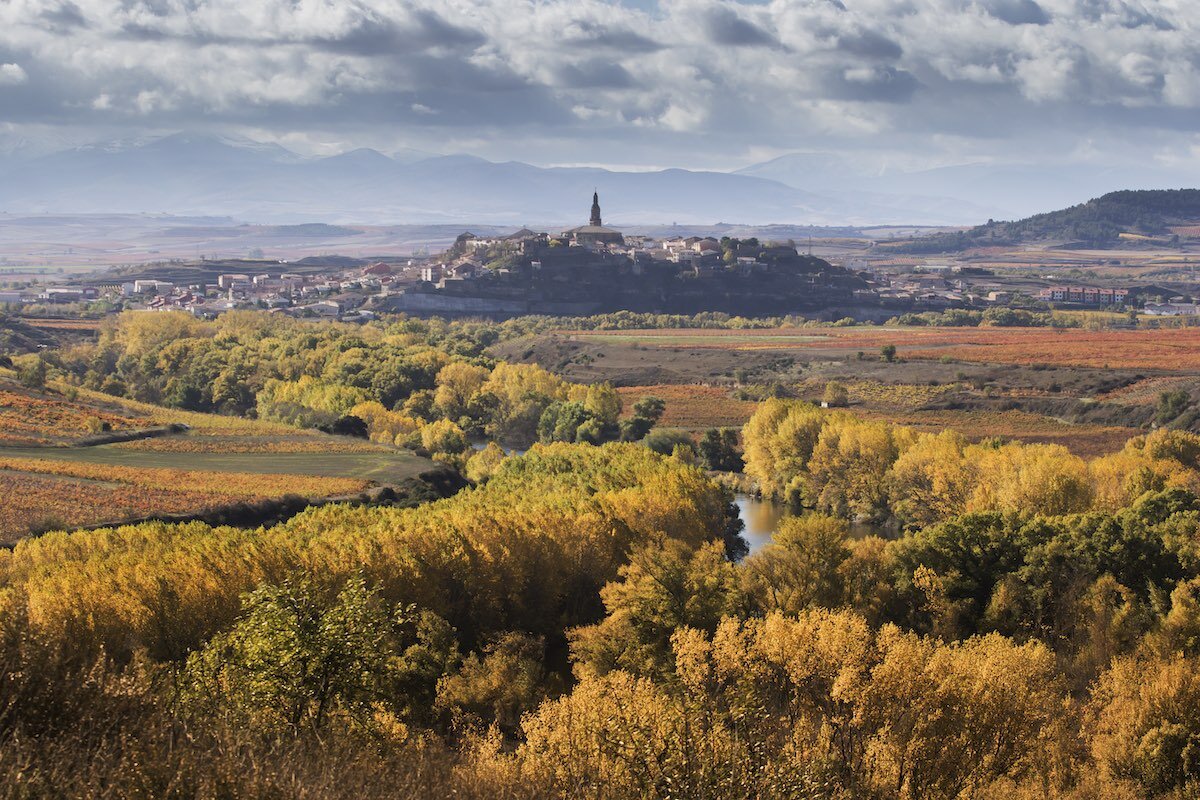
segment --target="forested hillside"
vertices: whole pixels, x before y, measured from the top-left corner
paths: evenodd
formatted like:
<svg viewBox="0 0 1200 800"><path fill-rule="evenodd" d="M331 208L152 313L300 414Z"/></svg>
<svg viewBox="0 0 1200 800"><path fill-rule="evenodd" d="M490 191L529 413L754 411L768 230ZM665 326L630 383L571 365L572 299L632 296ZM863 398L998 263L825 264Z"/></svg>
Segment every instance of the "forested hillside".
<svg viewBox="0 0 1200 800"><path fill-rule="evenodd" d="M888 247L898 252L913 253L959 252L973 247L1008 246L1036 242L1073 243L1095 247L1113 246L1122 233L1171 238L1171 226L1190 225L1200 222L1200 189L1175 190L1149 190L1113 192L1079 205L1014 221L988 223L963 231L937 234Z"/></svg>

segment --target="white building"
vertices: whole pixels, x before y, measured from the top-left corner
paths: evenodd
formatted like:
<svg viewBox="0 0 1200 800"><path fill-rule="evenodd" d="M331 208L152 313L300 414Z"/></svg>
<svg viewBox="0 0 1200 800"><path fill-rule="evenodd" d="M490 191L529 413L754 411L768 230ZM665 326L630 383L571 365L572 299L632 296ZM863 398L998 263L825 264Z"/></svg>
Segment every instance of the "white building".
<svg viewBox="0 0 1200 800"><path fill-rule="evenodd" d="M218 284L219 288L224 289L232 288L235 283L249 283L251 279L248 274L222 274L218 276Z"/></svg>
<svg viewBox="0 0 1200 800"><path fill-rule="evenodd" d="M1194 303L1183 303L1172 302L1168 303L1146 303L1143 309L1143 313L1153 316L1192 316L1200 314L1200 306Z"/></svg>
<svg viewBox="0 0 1200 800"><path fill-rule="evenodd" d="M152 280L143 279L134 281L134 294L164 294L169 293L174 290L174 284L166 281Z"/></svg>

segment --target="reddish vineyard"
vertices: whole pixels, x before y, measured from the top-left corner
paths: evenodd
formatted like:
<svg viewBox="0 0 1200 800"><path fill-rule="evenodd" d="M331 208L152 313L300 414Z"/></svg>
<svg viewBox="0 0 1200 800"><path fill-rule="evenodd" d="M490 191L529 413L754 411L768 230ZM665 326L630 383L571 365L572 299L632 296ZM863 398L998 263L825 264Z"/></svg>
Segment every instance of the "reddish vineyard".
<svg viewBox="0 0 1200 800"><path fill-rule="evenodd" d="M364 490L369 484L366 480L292 475L189 471L170 469L144 469L110 465L37 459L5 458L0 453L0 496L7 498L0 506L0 541L11 541L33 530L110 522L163 513L194 513L236 502L293 494L315 497L348 494Z"/></svg>
<svg viewBox="0 0 1200 800"><path fill-rule="evenodd" d="M119 415L69 401L33 395L24 391L0 388L0 444L12 446L22 444L52 444L76 440L103 429L120 430L135 428L147 423L147 420Z"/></svg>
<svg viewBox="0 0 1200 800"><path fill-rule="evenodd" d="M858 350L875 355L884 345L896 345L899 357L917 359L949 359L994 363L1174 370L1200 370L1200 328L1089 331L1076 329L1023 328L897 328L857 327L836 329L707 330L669 330L590 332L585 336L620 341L635 340L647 346L670 348L749 350L813 350L840 357L853 356Z"/></svg>
<svg viewBox="0 0 1200 800"><path fill-rule="evenodd" d="M667 403L661 425L693 429L730 426L739 427L747 421L757 406L756 402L733 399L726 388L697 385L659 385L618 388L623 401L626 415L630 414L633 404L643 397L650 396L659 397Z"/></svg>
<svg viewBox="0 0 1200 800"><path fill-rule="evenodd" d="M228 504L231 500L228 495L198 491L176 490L66 478L51 475L0 471L0 491L6 499L0 506L0 542L11 542L30 532L139 518L153 514L165 514L198 512Z"/></svg>

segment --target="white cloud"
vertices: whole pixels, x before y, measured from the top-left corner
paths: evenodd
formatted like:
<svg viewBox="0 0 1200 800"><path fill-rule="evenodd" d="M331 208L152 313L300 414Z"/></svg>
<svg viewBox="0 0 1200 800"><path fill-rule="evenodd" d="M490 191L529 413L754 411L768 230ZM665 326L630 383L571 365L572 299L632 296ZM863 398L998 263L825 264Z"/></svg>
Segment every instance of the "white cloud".
<svg viewBox="0 0 1200 800"><path fill-rule="evenodd" d="M24 69L19 64L13 63L4 63L0 65L0 86L6 85L11 86L23 84L28 81L28 76Z"/></svg>

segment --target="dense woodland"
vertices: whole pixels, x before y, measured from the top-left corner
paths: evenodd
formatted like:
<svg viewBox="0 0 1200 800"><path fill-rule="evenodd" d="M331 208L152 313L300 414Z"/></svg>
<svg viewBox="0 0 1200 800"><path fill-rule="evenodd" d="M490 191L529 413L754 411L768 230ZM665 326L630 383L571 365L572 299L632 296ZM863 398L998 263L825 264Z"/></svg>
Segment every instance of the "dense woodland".
<svg viewBox="0 0 1200 800"><path fill-rule="evenodd" d="M0 795L16 797L529 797L1062 798L1195 798L1200 785L1200 436L1165 429L1135 439L1120 453L1085 462L1056 446L966 440L950 431L935 436L779 398L764 401L740 435L713 433L694 446L652 428L662 404L646 399L625 420L610 388L574 386L543 370L489 360L483 347L522 328L410 321L358 328L235 314L209 324L163 314L121 318L92 344L49 354L40 362L57 378L152 402L335 427L361 423L370 437L443 454L474 483L455 496L413 508L327 506L257 529L156 523L28 538L0 558ZM747 556L731 494L718 472L743 467L758 489L795 507L770 545ZM466 460L459 449L474 435L544 441L518 457L492 445ZM874 519L892 534L862 536L850 522Z"/></svg>

